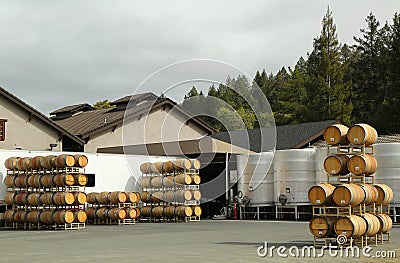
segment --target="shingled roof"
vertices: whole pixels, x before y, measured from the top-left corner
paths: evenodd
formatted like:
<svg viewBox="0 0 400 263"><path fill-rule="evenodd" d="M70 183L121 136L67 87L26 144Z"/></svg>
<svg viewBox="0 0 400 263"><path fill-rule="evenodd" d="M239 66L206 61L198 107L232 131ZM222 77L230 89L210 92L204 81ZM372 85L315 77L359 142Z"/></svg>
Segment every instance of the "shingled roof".
<svg viewBox="0 0 400 263"><path fill-rule="evenodd" d="M94 107L87 103L83 103L81 104L72 105L66 106L64 107L54 111L49 114L52 115L53 115L65 112L76 112L82 110L91 110L95 109Z"/></svg>
<svg viewBox="0 0 400 263"><path fill-rule="evenodd" d="M400 134L394 134L392 135L379 135L375 143L375 144L390 143L400 143ZM329 145L323 140L319 140L312 144L312 146L319 147L326 147Z"/></svg>
<svg viewBox="0 0 400 263"><path fill-rule="evenodd" d="M275 132L273 127L266 127L249 130L238 130L221 132L213 134L212 137L229 143L232 143L243 148L246 148L252 151L257 152L269 151L274 149L274 137L276 140L276 150L293 149L301 148L313 143L321 137L326 127L336 123L341 123L336 120L313 122L279 126L276 127L276 137L274 136ZM247 145L247 137L249 145Z"/></svg>
<svg viewBox="0 0 400 263"><path fill-rule="evenodd" d="M35 117L42 121L49 126L58 131L60 135L66 136L68 137L80 145L84 145L84 141L59 125L50 119L34 108L15 96L4 89L4 88L0 87L0 94L20 107L30 113L31 117L31 118Z"/></svg>

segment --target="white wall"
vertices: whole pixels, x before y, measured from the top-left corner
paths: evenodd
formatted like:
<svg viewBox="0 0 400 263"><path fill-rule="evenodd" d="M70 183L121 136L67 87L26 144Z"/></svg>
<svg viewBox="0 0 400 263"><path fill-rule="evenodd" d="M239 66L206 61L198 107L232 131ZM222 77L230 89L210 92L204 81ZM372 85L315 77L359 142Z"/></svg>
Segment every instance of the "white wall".
<svg viewBox="0 0 400 263"><path fill-rule="evenodd" d="M86 193L92 192L109 191L137 191L141 192L141 188L136 184L136 180L135 178L141 175L139 167L142 162L146 162L151 160L152 162L159 161L165 161L166 157L154 157L130 155L128 158L130 165L129 167L126 160L125 155L103 154L95 154L90 153L85 154L88 158L88 164L84 171L87 173L95 173L95 187L86 187ZM20 157L47 156L50 152L34 151L12 150L0 150L0 182L4 182L3 181L6 174L6 169L3 162L9 157L15 156ZM7 188L1 183L0 186L0 199L2 201ZM51 154L62 154L62 152L55 152Z"/></svg>
<svg viewBox="0 0 400 263"><path fill-rule="evenodd" d="M18 147L29 150L38 150L43 151L49 149L49 144L57 144L57 147L52 150L59 151L62 149L62 141L58 141L58 131L57 131L35 117L29 122L29 113L7 99L0 95L0 118L7 119L6 126L6 140L1 142L0 143L0 149L14 149Z"/></svg>

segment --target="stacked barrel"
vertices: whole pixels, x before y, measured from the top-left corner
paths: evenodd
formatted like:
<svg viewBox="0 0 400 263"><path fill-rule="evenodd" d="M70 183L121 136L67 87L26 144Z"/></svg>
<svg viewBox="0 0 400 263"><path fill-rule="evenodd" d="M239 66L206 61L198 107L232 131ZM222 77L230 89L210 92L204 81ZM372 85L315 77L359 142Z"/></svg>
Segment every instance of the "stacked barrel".
<svg viewBox="0 0 400 263"><path fill-rule="evenodd" d="M86 201L85 186L87 182L87 177L84 173L83 169L89 161L85 155L73 155L63 154L58 156L52 155L47 156L25 157L11 157L5 160L5 165L7 169L7 174L4 180L7 190L4 199L9 208L4 215L5 220L8 227L16 229L20 228L29 229L43 229L47 228L58 229L80 229L85 227L86 218L86 214L83 210Z"/></svg>
<svg viewBox="0 0 400 263"><path fill-rule="evenodd" d="M140 215L140 211L136 204L140 201L140 194L136 192L129 192L117 191L111 192L105 191L100 193L92 192L87 195L87 206L85 210L89 219L89 223L98 224L118 224L120 225L135 224Z"/></svg>
<svg viewBox="0 0 400 263"><path fill-rule="evenodd" d="M327 174L327 182L316 185L310 188L308 194L309 199L313 206L313 218L310 223L309 228L314 237L314 245L317 238L324 238L326 242L333 238L337 239L338 243L366 245L372 241L376 244L389 240L392 221L389 215L389 204L393 198L393 191L389 186L382 184L375 184L374 174L378 165L374 155L373 145L378 135L374 128L366 124L356 124L350 128L337 124L327 128L324 133L324 138L328 145L327 151L328 155L324 161L324 167ZM385 234L387 238L383 239Z"/></svg>
<svg viewBox="0 0 400 263"><path fill-rule="evenodd" d="M149 220L154 222L167 221L199 221L202 211L200 205L201 193L199 189L199 185L201 181L199 174L199 170L201 165L200 161L194 159L193 160L183 158L172 161L160 162L150 162L142 163L140 167L142 174L139 182L143 189L141 198L142 204L141 212L143 220Z"/></svg>

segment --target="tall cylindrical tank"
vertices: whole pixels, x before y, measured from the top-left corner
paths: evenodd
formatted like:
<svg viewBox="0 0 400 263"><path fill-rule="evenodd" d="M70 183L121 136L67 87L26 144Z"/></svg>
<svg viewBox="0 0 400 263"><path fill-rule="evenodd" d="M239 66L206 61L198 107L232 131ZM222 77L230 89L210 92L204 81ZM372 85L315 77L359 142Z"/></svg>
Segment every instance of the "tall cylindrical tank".
<svg viewBox="0 0 400 263"><path fill-rule="evenodd" d="M316 184L324 183L327 182L327 174L324 168L324 162L327 156L327 148L325 147L318 147L316 148L315 149L315 166L316 172L315 170L316 180Z"/></svg>
<svg viewBox="0 0 400 263"><path fill-rule="evenodd" d="M237 166L239 179L238 182L238 191L242 191L242 196L241 200L250 200L250 204L272 204L274 199L273 196L274 191L273 186L273 170L272 165L274 154L273 152L263 152L263 153L251 155L237 155Z"/></svg>
<svg viewBox="0 0 400 263"><path fill-rule="evenodd" d="M378 168L375 174L375 179L376 183L385 184L392 188L394 195L393 199L392 204L400 204L400 143L385 143L383 144L378 144L374 145L374 154L378 164Z"/></svg>
<svg viewBox="0 0 400 263"><path fill-rule="evenodd" d="M275 203L286 204L309 204L308 193L309 188L316 183L315 151L315 148L310 148L306 149L299 149L278 151L275 153L274 166L274 199Z"/></svg>

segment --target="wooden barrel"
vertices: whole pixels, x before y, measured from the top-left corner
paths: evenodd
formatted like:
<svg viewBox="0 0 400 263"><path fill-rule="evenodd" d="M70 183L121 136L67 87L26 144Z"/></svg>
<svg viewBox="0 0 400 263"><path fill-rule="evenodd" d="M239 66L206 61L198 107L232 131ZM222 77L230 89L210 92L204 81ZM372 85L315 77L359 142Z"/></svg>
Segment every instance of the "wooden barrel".
<svg viewBox="0 0 400 263"><path fill-rule="evenodd" d="M188 217L193 215L193 211L191 207L185 206L177 206L175 209L175 216L182 217L188 216L186 217Z"/></svg>
<svg viewBox="0 0 400 263"><path fill-rule="evenodd" d="M187 201L192 199L193 195L192 195L191 191L187 190L177 190L175 193L175 197L176 201L181 202Z"/></svg>
<svg viewBox="0 0 400 263"><path fill-rule="evenodd" d="M107 204L110 200L110 192L101 192L97 195L96 199L98 203L103 204Z"/></svg>
<svg viewBox="0 0 400 263"><path fill-rule="evenodd" d="M149 188L151 187L151 183L152 177L141 177L140 180L140 184L142 187L143 188Z"/></svg>
<svg viewBox="0 0 400 263"><path fill-rule="evenodd" d="M21 171L26 170L30 170L32 168L31 165L31 158L27 157L23 158L19 158L17 162L17 169Z"/></svg>
<svg viewBox="0 0 400 263"><path fill-rule="evenodd" d="M326 183L322 183L311 187L308 192L308 198L312 205L332 205L333 203L333 197L332 195L335 189L335 186L331 184Z"/></svg>
<svg viewBox="0 0 400 263"><path fill-rule="evenodd" d="M164 213L164 207L162 206L157 206L153 208L152 209L152 216L156 217L158 218L163 217Z"/></svg>
<svg viewBox="0 0 400 263"><path fill-rule="evenodd" d="M113 220L121 220L125 219L127 215L126 211L122 208L113 208L108 211L108 217Z"/></svg>
<svg viewBox="0 0 400 263"><path fill-rule="evenodd" d="M371 126L367 124L357 124L353 126L348 130L347 137L351 144L360 145L364 144L367 146L372 145L376 140L378 136L377 131Z"/></svg>
<svg viewBox="0 0 400 263"><path fill-rule="evenodd" d="M393 199L393 190L388 186L384 184L376 184L373 186L377 189L378 193L378 197L376 201L376 204L385 206L389 204Z"/></svg>
<svg viewBox="0 0 400 263"><path fill-rule="evenodd" d="M97 197L98 193L96 192L92 192L88 194L87 195L87 202L90 204L97 204Z"/></svg>
<svg viewBox="0 0 400 263"><path fill-rule="evenodd" d="M336 187L333 193L333 199L335 203L339 206L347 206L349 205L353 207L358 205L362 203L365 199L365 193L363 189L359 185L353 184L343 184Z"/></svg>
<svg viewBox="0 0 400 263"><path fill-rule="evenodd" d="M141 197L141 201L145 203L150 203L151 199L151 194L149 192L145 191L143 193L142 191Z"/></svg>
<svg viewBox="0 0 400 263"><path fill-rule="evenodd" d="M53 218L55 223L58 224L69 224L74 222L74 215L72 211L64 210L56 210L53 214Z"/></svg>
<svg viewBox="0 0 400 263"><path fill-rule="evenodd" d="M14 182L15 186L20 188L24 188L28 187L28 176L26 175L20 175L15 177Z"/></svg>
<svg viewBox="0 0 400 263"><path fill-rule="evenodd" d="M190 169L192 166L192 162L190 160L182 158L183 159L178 159L173 161L173 165L175 170L177 171L181 171Z"/></svg>
<svg viewBox="0 0 400 263"><path fill-rule="evenodd" d="M376 172L377 168L377 163L376 158L368 154L364 154L366 155L355 155L351 157L347 163L347 166L350 172L356 175L364 174L366 175L370 175Z"/></svg>
<svg viewBox="0 0 400 263"><path fill-rule="evenodd" d="M55 164L53 164L56 157L55 155L50 155L43 157L41 160L41 166L46 169L52 169L54 165Z"/></svg>
<svg viewBox="0 0 400 263"><path fill-rule="evenodd" d="M176 184L187 185L188 185L192 183L192 179L190 175L186 174L179 174L174 177L174 181Z"/></svg>
<svg viewBox="0 0 400 263"><path fill-rule="evenodd" d="M85 193L83 192L72 192L72 193L74 196L74 204L80 205L84 205L86 203L87 199L87 197Z"/></svg>
<svg viewBox="0 0 400 263"><path fill-rule="evenodd" d="M41 186L46 187L51 187L55 186L53 180L53 175L51 174L45 174L40 177L40 182Z"/></svg>
<svg viewBox="0 0 400 263"><path fill-rule="evenodd" d="M14 197L14 203L18 205L24 205L28 204L27 199L28 193L23 193L24 192L20 193L17 193Z"/></svg>
<svg viewBox="0 0 400 263"><path fill-rule="evenodd" d="M53 196L54 194L50 192L46 192L46 193L41 194L40 198L40 202L43 204L48 205L52 205L53 203Z"/></svg>
<svg viewBox="0 0 400 263"><path fill-rule="evenodd" d="M57 168L61 168L72 167L75 165L75 159L73 155L66 154L62 154L62 155L57 156L54 161L54 163Z"/></svg>
<svg viewBox="0 0 400 263"><path fill-rule="evenodd" d="M125 210L126 212L126 216L127 214L126 218L131 219L135 219L139 217L140 215L140 210L137 208L126 208Z"/></svg>
<svg viewBox="0 0 400 263"><path fill-rule="evenodd" d="M192 194L194 200L200 201L201 197L201 192L198 190L194 190L193 189Z"/></svg>
<svg viewBox="0 0 400 263"><path fill-rule="evenodd" d="M109 209L104 207L102 208L98 208L95 212L96 218L101 219L99 220L104 220L108 219L108 213Z"/></svg>
<svg viewBox="0 0 400 263"><path fill-rule="evenodd" d="M116 191L115 192L111 192L110 195L110 202L114 204L122 203L126 203L127 201L127 197L125 193L124 192Z"/></svg>
<svg viewBox="0 0 400 263"><path fill-rule="evenodd" d="M74 155L74 159L75 161L74 166L77 167L83 168L87 166L88 162L88 160L87 156L83 155L76 154L78 155Z"/></svg>
<svg viewBox="0 0 400 263"><path fill-rule="evenodd" d="M334 229L334 225L336 220L336 218L332 217L328 217L316 216L318 217L313 217L309 224L309 229L312 234L316 237L320 238L327 237L333 237L335 233Z"/></svg>
<svg viewBox="0 0 400 263"><path fill-rule="evenodd" d="M91 219L95 219L96 217L96 213L95 215L96 209L97 208L90 207L86 207L85 210L85 212L88 218Z"/></svg>
<svg viewBox="0 0 400 263"><path fill-rule="evenodd" d="M4 196L4 202L9 205L15 204L14 203L14 201L16 193L14 192L6 192L6 194Z"/></svg>
<svg viewBox="0 0 400 263"><path fill-rule="evenodd" d="M360 185L363 189L365 193L365 199L364 201L365 205L369 206L375 203L378 197L378 192L376 188L373 185L369 184L364 184Z"/></svg>
<svg viewBox="0 0 400 263"><path fill-rule="evenodd" d="M75 201L74 195L70 192L56 192L53 196L53 200L54 204L59 205L70 205L74 203Z"/></svg>
<svg viewBox="0 0 400 263"><path fill-rule="evenodd" d="M74 177L74 185L79 186L86 186L86 185L88 181L87 175L83 174L75 174L73 175Z"/></svg>
<svg viewBox="0 0 400 263"><path fill-rule="evenodd" d="M349 129L347 126L340 124L334 124L325 129L324 134L324 139L328 144L332 145L343 144L341 145L348 144L347 134Z"/></svg>
<svg viewBox="0 0 400 263"><path fill-rule="evenodd" d="M194 215L199 216L201 216L202 212L202 210L200 206L195 206L194 205L193 210Z"/></svg>
<svg viewBox="0 0 400 263"><path fill-rule="evenodd" d="M164 193L164 198L166 202L174 202L175 200L175 191L168 191Z"/></svg>
<svg viewBox="0 0 400 263"><path fill-rule="evenodd" d="M31 187L35 188L39 188L41 187L41 183L40 180L42 175L38 174L34 174L28 177L28 186Z"/></svg>
<svg viewBox="0 0 400 263"><path fill-rule="evenodd" d="M380 221L380 227L379 232L384 233L388 233L392 228L393 223L391 217L386 214L378 214L376 215Z"/></svg>
<svg viewBox="0 0 400 263"><path fill-rule="evenodd" d="M331 175L336 175L341 174L339 175L344 175L349 173L349 171L347 167L347 163L349 159L350 158L346 155L330 155L325 159L324 164L324 168L327 173Z"/></svg>
<svg viewBox="0 0 400 263"><path fill-rule="evenodd" d="M199 160L195 159L192 159L190 160L192 164L191 168L194 169L198 169L196 170L200 169L201 165L201 162Z"/></svg>
<svg viewBox="0 0 400 263"><path fill-rule="evenodd" d="M198 175L191 175L192 181L193 184L198 185L201 183L201 177Z"/></svg>
<svg viewBox="0 0 400 263"><path fill-rule="evenodd" d="M142 163L140 166L140 170L141 172L146 174L151 173L153 172L154 168L153 169L153 164L149 162L144 162L146 163Z"/></svg>
<svg viewBox="0 0 400 263"><path fill-rule="evenodd" d="M70 186L74 185L75 182L74 175L66 173L60 173L54 176L53 177L53 183L56 187L57 186L63 187Z"/></svg>
<svg viewBox="0 0 400 263"><path fill-rule="evenodd" d="M28 223L34 224L38 224L40 221L40 217L41 211L35 210L31 210L33 211L28 212L26 216L26 219Z"/></svg>
<svg viewBox="0 0 400 263"><path fill-rule="evenodd" d="M136 203L140 201L141 197L141 195L137 192L125 192L127 198L127 202L134 203Z"/></svg>
<svg viewBox="0 0 400 263"><path fill-rule="evenodd" d="M169 206L165 207L164 211L164 215L167 217L174 217L175 215L175 206Z"/></svg>
<svg viewBox="0 0 400 263"><path fill-rule="evenodd" d="M6 210L4 214L4 220L9 223L12 223L14 220L14 216L15 212L12 210Z"/></svg>
<svg viewBox="0 0 400 263"><path fill-rule="evenodd" d="M31 159L31 166L33 170L38 170L42 168L41 162L42 163L43 156L36 156L32 158Z"/></svg>
<svg viewBox="0 0 400 263"><path fill-rule="evenodd" d="M157 177L153 177L151 180L151 183L152 187L160 188L164 186L163 185L164 177L160 176L155 176Z"/></svg>
<svg viewBox="0 0 400 263"><path fill-rule="evenodd" d="M17 167L19 157L10 157L6 159L4 163L5 167L10 170L14 170L18 168Z"/></svg>
<svg viewBox="0 0 400 263"><path fill-rule="evenodd" d="M174 176L170 175L172 176L168 176L164 177L163 183L165 187L173 187L174 183Z"/></svg>
<svg viewBox="0 0 400 263"><path fill-rule="evenodd" d="M82 223L86 222L87 218L87 214L83 210L80 210L72 212L74 213L74 222L78 223Z"/></svg>
<svg viewBox="0 0 400 263"><path fill-rule="evenodd" d="M41 201L41 194L36 192L37 193L30 193L27 197L27 203L33 206L38 206L42 204Z"/></svg>
<svg viewBox="0 0 400 263"><path fill-rule="evenodd" d="M355 215L350 215L352 216L341 217L336 220L334 227L335 233L338 235L343 235L347 237L347 238L352 237L360 236L364 235L367 230L367 225L365 221L362 217Z"/></svg>
<svg viewBox="0 0 400 263"><path fill-rule="evenodd" d="M152 215L152 208L149 206L145 206L141 208L140 213L143 215L141 216L147 217L151 217Z"/></svg>
<svg viewBox="0 0 400 263"><path fill-rule="evenodd" d="M164 161L163 168L166 173L172 173L174 169L173 162L171 161L166 161L165 163Z"/></svg>
<svg viewBox="0 0 400 263"><path fill-rule="evenodd" d="M154 170L155 168L154 172L159 173L163 173L165 172L163 166L164 163L162 162L156 162L153 164Z"/></svg>
<svg viewBox="0 0 400 263"><path fill-rule="evenodd" d="M367 213L362 216L362 217L365 221L367 225L367 229L364 235L369 236L373 236L378 233L381 228L381 223L378 217L372 214Z"/></svg>
<svg viewBox="0 0 400 263"><path fill-rule="evenodd" d="M150 202L153 203L159 203L163 201L164 199L164 192L162 191L158 191L151 194Z"/></svg>
<svg viewBox="0 0 400 263"><path fill-rule="evenodd" d="M26 221L26 216L28 212L24 210L19 210L14 213L14 222L21 223L25 223Z"/></svg>
<svg viewBox="0 0 400 263"><path fill-rule="evenodd" d="M7 175L4 179L4 182L3 182L6 187L15 187L14 181L15 179L15 177L11 175Z"/></svg>
<svg viewBox="0 0 400 263"><path fill-rule="evenodd" d="M51 210L45 210L44 212L43 210L41 214L40 212L39 218L41 223L50 225L53 224L54 224L53 213L55 213Z"/></svg>

